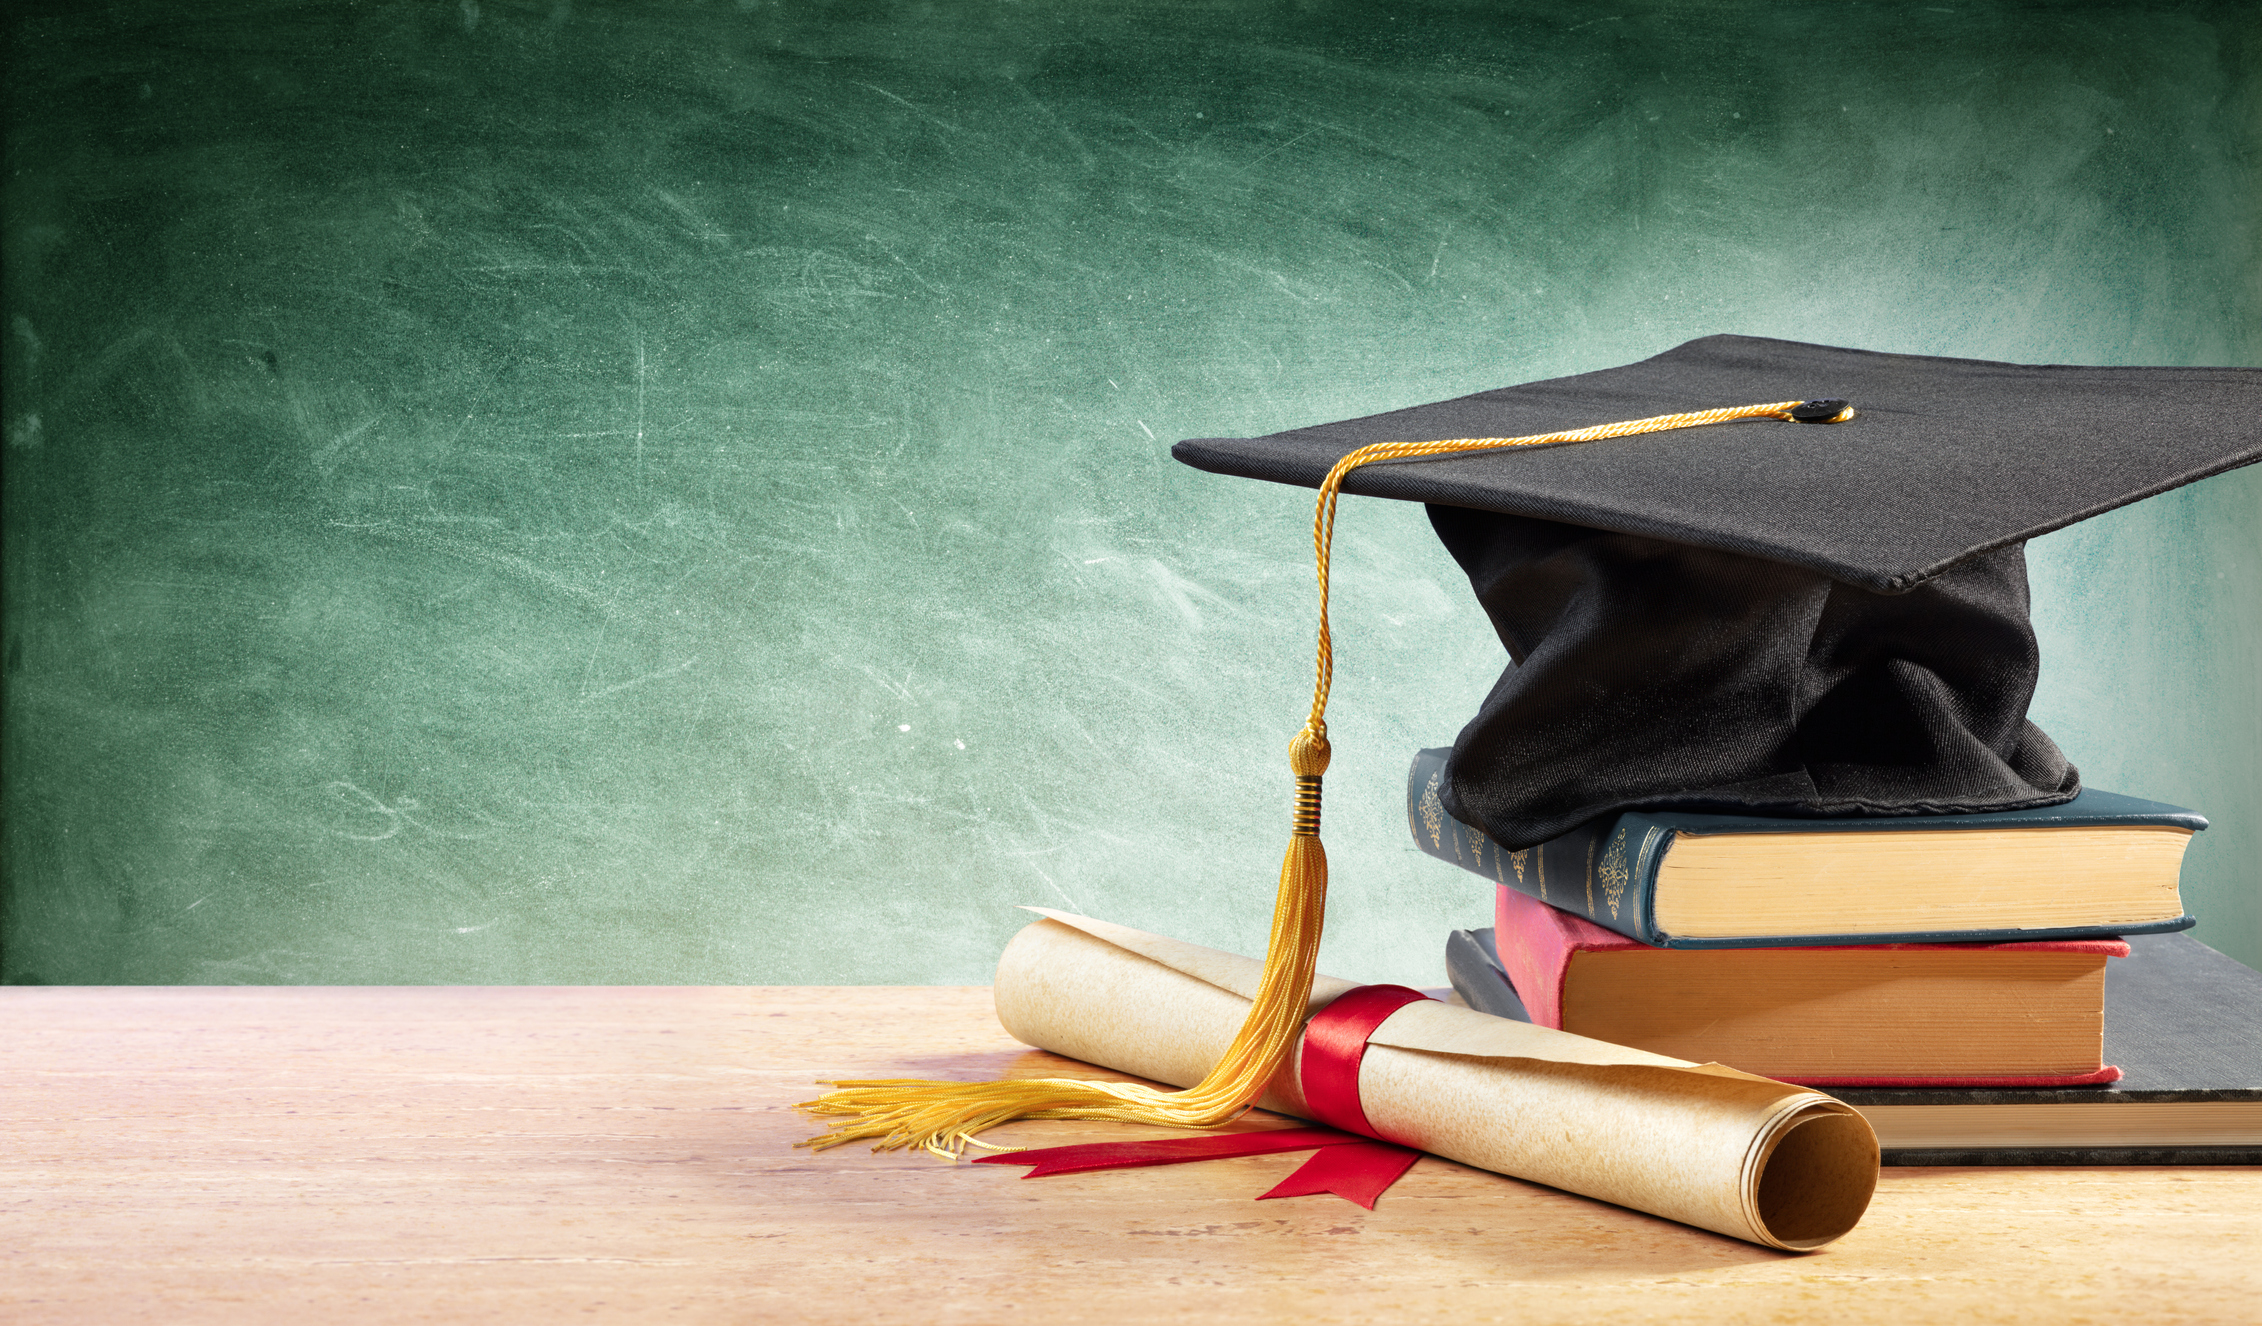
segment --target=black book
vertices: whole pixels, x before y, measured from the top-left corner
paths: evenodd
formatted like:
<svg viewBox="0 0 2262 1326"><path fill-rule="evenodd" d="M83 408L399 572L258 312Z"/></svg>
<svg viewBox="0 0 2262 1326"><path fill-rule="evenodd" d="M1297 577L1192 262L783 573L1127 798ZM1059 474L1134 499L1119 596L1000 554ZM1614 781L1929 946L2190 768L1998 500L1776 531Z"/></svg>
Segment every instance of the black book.
<svg viewBox="0 0 2262 1326"><path fill-rule="evenodd" d="M2041 1088L1826 1089L1863 1113L1876 1130L1887 1165L2141 1165L2262 1164L2262 975L2184 934L2129 935L2130 956L2107 964L2103 1059L2124 1069L2121 1081L2105 1085ZM1524 1010L1497 960L1491 929L1453 931L1447 946L1448 979L1466 1004L1482 1012L1525 1020Z"/></svg>

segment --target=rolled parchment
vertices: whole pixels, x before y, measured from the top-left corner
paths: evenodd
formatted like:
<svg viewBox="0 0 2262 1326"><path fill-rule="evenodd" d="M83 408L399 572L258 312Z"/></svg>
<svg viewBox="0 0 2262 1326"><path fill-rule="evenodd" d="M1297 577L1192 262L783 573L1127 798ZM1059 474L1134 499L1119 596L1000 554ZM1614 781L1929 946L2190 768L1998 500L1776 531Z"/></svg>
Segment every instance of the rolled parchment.
<svg viewBox="0 0 2262 1326"><path fill-rule="evenodd" d="M1425 1000L1394 1012L1371 1036L1359 1070L1360 1102L1378 1135L1423 1151L1776 1248L1812 1250L1849 1232L1866 1209L1878 1176L1879 1146L1860 1114L1827 1095L1710 1064L1700 1065ZM1090 919L1032 907L1046 918L1021 930L1001 957L994 990L998 1015L1007 1032L1031 1046L1179 1087L1194 1085L1215 1065L1247 1015L1262 969L1256 960ZM1309 1118L1292 1061L1258 1104L1281 1113ZM1323 975L1315 979L1308 1018L1355 985Z"/></svg>

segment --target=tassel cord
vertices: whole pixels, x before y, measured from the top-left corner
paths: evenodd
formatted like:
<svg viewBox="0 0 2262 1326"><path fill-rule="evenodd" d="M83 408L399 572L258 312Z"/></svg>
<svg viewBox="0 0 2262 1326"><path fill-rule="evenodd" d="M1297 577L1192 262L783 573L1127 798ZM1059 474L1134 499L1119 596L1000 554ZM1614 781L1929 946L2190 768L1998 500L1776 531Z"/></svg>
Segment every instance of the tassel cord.
<svg viewBox="0 0 2262 1326"><path fill-rule="evenodd" d="M818 1151L857 1140L874 1140L874 1151L915 1148L955 1161L969 1144L992 1149L975 1135L1018 1118L1104 1120L1196 1128L1222 1125L1248 1110L1288 1059L1306 1018L1324 919L1328 864L1319 836L1321 784L1331 756L1325 721L1334 665L1329 616L1332 543L1338 499L1346 475L1365 464L1516 447L1587 442L1750 418L1792 419L1796 401L1668 415L1519 438L1473 438L1373 444L1356 449L1335 463L1322 481L1315 506L1313 539L1319 606L1313 704L1306 722L1290 744L1290 766L1297 785L1290 843L1284 855L1259 988L1242 1026L1217 1065L1196 1086L1174 1093L1135 1083L1049 1078L969 1083L903 1079L844 1080L827 1084L836 1089L797 1108L812 1115L842 1119L821 1135L798 1144ZM1809 420L1834 423L1854 417L1850 407L1830 417Z"/></svg>

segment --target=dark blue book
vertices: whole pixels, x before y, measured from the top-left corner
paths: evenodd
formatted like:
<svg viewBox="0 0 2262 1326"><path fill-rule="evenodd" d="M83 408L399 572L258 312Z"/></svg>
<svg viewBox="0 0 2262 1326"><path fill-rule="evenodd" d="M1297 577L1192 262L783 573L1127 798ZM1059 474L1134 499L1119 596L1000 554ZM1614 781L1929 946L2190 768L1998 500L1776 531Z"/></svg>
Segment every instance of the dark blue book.
<svg viewBox="0 0 2262 1326"><path fill-rule="evenodd" d="M1419 751L1408 778L1409 826L1420 849L1644 944L1670 949L2034 940L2169 932L2190 927L2179 893L2180 862L2192 834L2207 827L2205 818L2187 809L2091 789L2062 805L2022 811L1880 818L1791 818L1675 811L1632 811L1604 817L1536 847L1511 852L1446 812L1439 795L1446 749Z"/></svg>

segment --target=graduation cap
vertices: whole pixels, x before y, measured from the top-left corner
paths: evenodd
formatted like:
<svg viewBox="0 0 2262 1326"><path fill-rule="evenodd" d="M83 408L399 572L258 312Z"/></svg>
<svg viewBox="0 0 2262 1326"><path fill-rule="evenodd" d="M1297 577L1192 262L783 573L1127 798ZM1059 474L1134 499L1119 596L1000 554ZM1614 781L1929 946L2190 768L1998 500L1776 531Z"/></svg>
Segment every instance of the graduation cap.
<svg viewBox="0 0 2262 1326"><path fill-rule="evenodd" d="M1457 743L1446 768L1446 807L1514 850L1616 809L1675 806L1821 815L1951 813L2054 804L2079 792L2077 772L2025 715L2039 663L2027 612L2024 540L2262 457L2262 370L2030 366L1887 354L1722 335L1688 343L1642 363L1257 438L1182 441L1172 454L1202 469L1320 488L1313 525L1320 597L1318 664L1311 714L1288 748L1297 795L1262 977L1246 1021L1209 1075L1186 1091L1081 1079L847 1081L803 1109L842 1120L806 1145L824 1148L860 1138L955 1156L981 1131L1016 1117L1087 1118L1205 1127L1237 1117L1291 1057L1308 1013L1328 880L1318 821L1332 662L1326 587L1339 491L1422 501L1506 643L1513 662Z"/></svg>
<svg viewBox="0 0 2262 1326"><path fill-rule="evenodd" d="M1790 815L1911 815L2003 810L2062 803L2080 791L2077 771L2025 714L2039 672L2021 547L2025 540L2262 457L2262 369L2036 366L1893 354L1727 335L1695 340L1635 365L1515 386L1377 415L1252 438L1185 440L1172 455L1203 470L1316 487L1345 456L1372 443L1470 439L1446 454L1369 461L1338 476L1342 491L1426 502L1435 530L1467 574L1513 661L1454 745L1442 789L1446 808L1513 851L1621 809L1666 807ZM1484 440L1556 435L1626 419L1672 429L1584 441L1485 449ZM1644 417L1788 396L1801 399L1698 428Z"/></svg>

